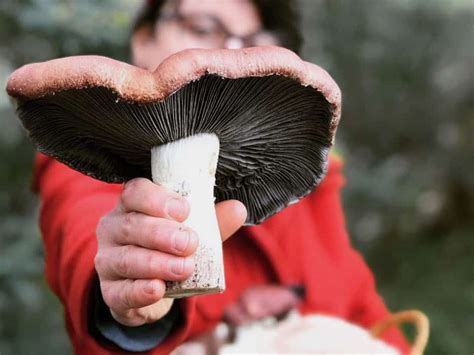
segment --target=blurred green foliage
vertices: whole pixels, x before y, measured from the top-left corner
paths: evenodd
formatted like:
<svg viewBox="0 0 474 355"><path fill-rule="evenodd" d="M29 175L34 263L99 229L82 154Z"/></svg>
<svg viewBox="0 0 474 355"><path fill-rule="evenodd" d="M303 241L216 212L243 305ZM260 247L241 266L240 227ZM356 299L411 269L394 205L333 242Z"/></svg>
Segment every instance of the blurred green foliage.
<svg viewBox="0 0 474 355"><path fill-rule="evenodd" d="M299 0L303 13L303 28L306 39L304 58L327 68L342 88L343 96L343 118L338 134L337 149L344 157L347 181L344 197L349 230L355 244L365 255L376 274L381 291L392 309L421 308L430 318L433 326L428 354L452 354L471 353L474 349L474 154L474 6L471 0L382 0ZM47 288L44 281L41 238L37 229L37 198L29 191L33 149L17 121L5 92L0 92L0 249L0 351L1 355L20 354L68 354L71 349L65 333L60 305ZM0 4L0 82L5 83L10 72L20 65L67 55L100 54L123 60L128 60L128 28L131 17L139 1L3 0Z"/></svg>

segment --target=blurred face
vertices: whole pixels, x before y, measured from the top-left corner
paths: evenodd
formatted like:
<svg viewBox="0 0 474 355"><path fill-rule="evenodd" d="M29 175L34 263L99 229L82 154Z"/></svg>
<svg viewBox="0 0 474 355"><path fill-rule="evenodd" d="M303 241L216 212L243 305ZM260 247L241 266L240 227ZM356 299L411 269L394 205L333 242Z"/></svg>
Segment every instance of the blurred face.
<svg viewBox="0 0 474 355"><path fill-rule="evenodd" d="M146 69L152 70L164 59L170 55L187 48L238 48L262 45L277 45L278 41L275 36L263 29L258 11L251 0L170 0L163 7L160 17L153 28L142 28L133 35L132 42L133 59L135 64Z"/></svg>

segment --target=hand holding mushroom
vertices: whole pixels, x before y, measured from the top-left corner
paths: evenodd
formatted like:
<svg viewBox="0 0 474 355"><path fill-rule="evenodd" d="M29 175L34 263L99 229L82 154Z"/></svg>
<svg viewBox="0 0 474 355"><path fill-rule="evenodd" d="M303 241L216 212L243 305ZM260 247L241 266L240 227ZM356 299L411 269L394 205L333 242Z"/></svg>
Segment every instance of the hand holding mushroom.
<svg viewBox="0 0 474 355"><path fill-rule="evenodd" d="M135 326L156 321L166 314L172 305L172 298L164 298L165 288L165 281L182 281L191 276L194 270L193 255L198 247L198 237L194 231L182 223L189 215L189 206L186 199L174 192L170 191L143 178L136 178L126 183L116 208L101 219L97 229L98 251L95 262L104 301L109 307L114 318L124 325ZM245 208L239 201L224 201L215 206L222 240L226 239L245 222L246 215Z"/></svg>

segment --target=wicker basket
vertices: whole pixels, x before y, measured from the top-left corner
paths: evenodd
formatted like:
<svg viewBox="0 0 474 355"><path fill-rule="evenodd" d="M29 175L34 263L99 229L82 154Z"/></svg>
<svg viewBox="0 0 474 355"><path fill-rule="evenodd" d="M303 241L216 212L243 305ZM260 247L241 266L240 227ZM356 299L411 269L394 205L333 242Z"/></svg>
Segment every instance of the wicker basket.
<svg viewBox="0 0 474 355"><path fill-rule="evenodd" d="M411 347L410 351L410 355L422 355L424 352L428 342L429 332L429 320L425 314L418 310L408 310L395 313L386 319L381 321L371 328L370 332L373 336L378 338L388 329L394 326L398 326L403 323L413 323L415 326L417 334Z"/></svg>

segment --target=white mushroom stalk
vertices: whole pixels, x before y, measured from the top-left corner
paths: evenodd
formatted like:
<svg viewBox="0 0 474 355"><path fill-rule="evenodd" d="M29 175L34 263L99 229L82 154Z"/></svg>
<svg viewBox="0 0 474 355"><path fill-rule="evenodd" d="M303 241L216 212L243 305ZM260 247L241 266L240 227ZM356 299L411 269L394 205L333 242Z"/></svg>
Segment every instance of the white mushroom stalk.
<svg viewBox="0 0 474 355"><path fill-rule="evenodd" d="M178 193L188 200L190 207L190 213L184 224L192 229L197 233L199 240L199 245L195 255L195 271L190 278L182 282L167 282L166 297L177 298L220 292L225 290L225 283L223 261L222 244L215 211L215 199L214 194L215 176L219 152L219 140L215 134L198 134L159 146L151 148L151 164L153 182Z"/></svg>

